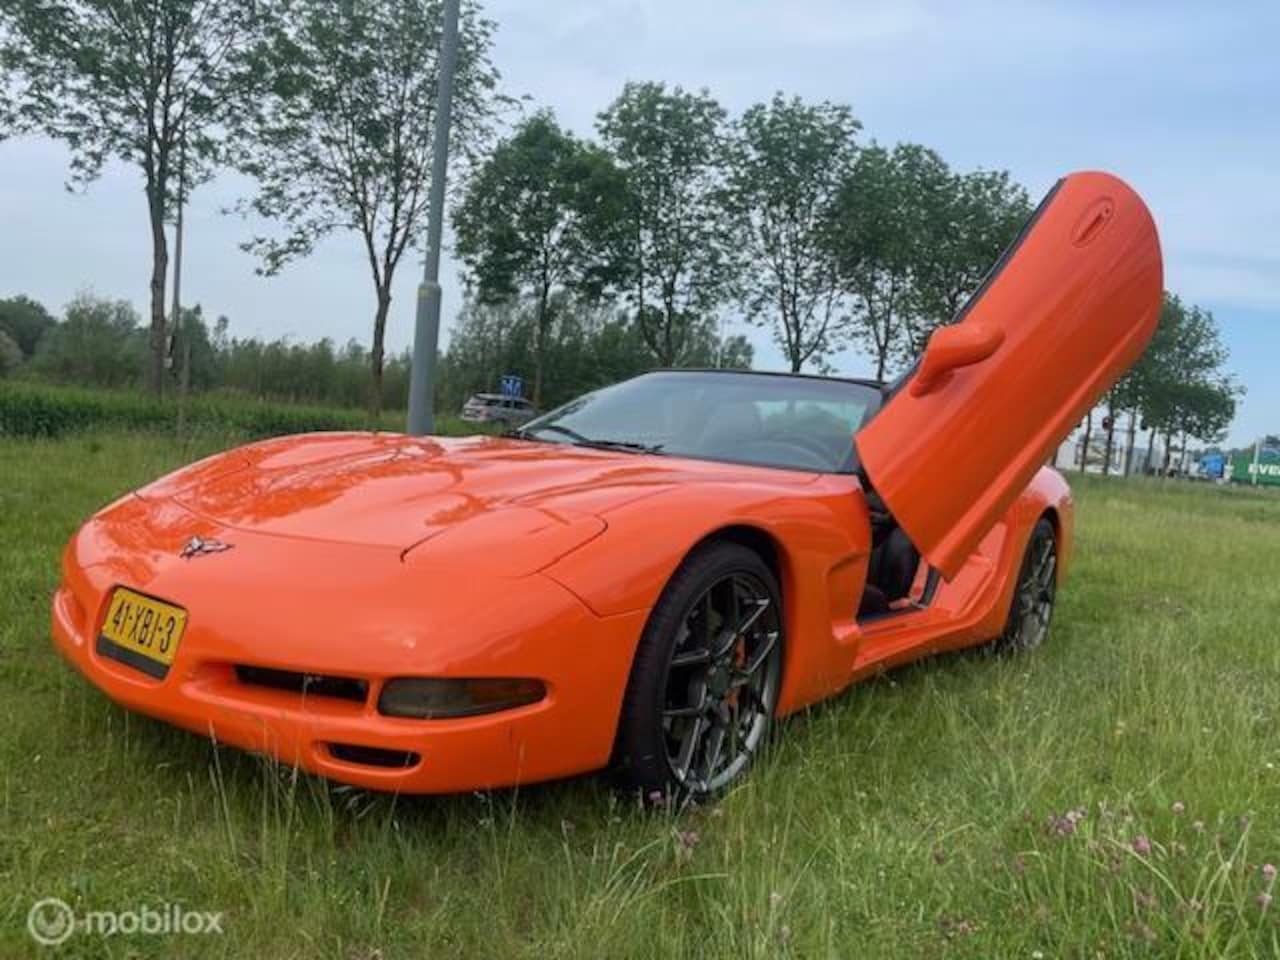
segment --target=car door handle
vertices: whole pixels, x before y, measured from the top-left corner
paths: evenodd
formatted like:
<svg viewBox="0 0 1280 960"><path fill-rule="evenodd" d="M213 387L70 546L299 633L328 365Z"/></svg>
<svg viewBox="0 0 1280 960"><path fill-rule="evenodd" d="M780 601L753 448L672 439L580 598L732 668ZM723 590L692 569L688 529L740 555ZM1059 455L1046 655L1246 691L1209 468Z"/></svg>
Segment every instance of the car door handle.
<svg viewBox="0 0 1280 960"><path fill-rule="evenodd" d="M1004 328L974 320L969 320L955 325L938 328L931 336L917 373L909 387L910 396L920 397L938 389L951 379L954 370L973 365L989 358L998 350L1005 338Z"/></svg>

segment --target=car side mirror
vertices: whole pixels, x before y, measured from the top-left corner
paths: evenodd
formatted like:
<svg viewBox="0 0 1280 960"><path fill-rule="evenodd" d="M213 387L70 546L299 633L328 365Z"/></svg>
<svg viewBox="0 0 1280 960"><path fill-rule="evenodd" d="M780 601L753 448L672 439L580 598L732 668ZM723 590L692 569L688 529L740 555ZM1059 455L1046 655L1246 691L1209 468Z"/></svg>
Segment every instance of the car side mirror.
<svg viewBox="0 0 1280 960"><path fill-rule="evenodd" d="M917 372L909 385L909 394L919 397L935 391L947 383L955 370L981 362L992 356L1002 344L1005 336L1004 329L987 325L975 320L969 320L962 323L938 328L932 333Z"/></svg>

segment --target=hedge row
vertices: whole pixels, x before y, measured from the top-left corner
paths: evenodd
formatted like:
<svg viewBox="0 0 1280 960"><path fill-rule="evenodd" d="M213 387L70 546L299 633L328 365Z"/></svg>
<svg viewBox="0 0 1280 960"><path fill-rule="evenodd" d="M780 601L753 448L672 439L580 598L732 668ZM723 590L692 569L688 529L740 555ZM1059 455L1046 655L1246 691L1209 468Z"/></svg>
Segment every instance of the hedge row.
<svg viewBox="0 0 1280 960"><path fill-rule="evenodd" d="M0 380L0 435L27 437L57 437L73 431L108 428L176 431L179 405L172 399L160 400L141 394ZM234 433L249 439L320 430L364 429L370 425L368 415L361 411L264 403L251 398L223 395L193 396L187 406L187 423L192 430ZM393 426L388 417L383 429Z"/></svg>

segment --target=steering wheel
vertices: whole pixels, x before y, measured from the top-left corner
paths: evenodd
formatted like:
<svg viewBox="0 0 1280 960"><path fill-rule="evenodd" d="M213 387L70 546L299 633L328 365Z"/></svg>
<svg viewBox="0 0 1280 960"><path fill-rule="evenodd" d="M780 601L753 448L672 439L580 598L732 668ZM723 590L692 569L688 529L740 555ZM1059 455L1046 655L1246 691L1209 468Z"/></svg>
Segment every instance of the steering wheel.
<svg viewBox="0 0 1280 960"><path fill-rule="evenodd" d="M794 465L802 468L806 466L824 472L830 472L839 468L831 462L831 451L813 437L795 436L779 436L749 441L739 449L743 451L766 451L772 448L776 453L772 456L757 457L788 465L796 461L796 453L801 454L800 460L807 462Z"/></svg>
<svg viewBox="0 0 1280 960"><path fill-rule="evenodd" d="M839 464L832 464L833 450L831 445L827 442L810 434L800 433L790 433L786 434L772 434L767 437L768 440L788 444L802 448L811 453L816 453L825 463L830 464L834 467ZM848 441L852 447L852 438Z"/></svg>

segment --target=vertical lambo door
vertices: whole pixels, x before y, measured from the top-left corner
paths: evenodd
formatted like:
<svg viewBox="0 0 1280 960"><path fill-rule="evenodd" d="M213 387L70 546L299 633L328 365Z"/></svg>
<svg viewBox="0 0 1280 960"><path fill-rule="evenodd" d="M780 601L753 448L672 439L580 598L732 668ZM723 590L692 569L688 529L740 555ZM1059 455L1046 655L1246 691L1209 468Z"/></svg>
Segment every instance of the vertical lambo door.
<svg viewBox="0 0 1280 960"><path fill-rule="evenodd" d="M863 471L900 526L923 555L945 577L950 579L1076 423L1139 357L1156 329L1162 294L1162 260L1154 221L1140 197L1122 181L1105 173L1088 172L1069 175L1057 183L952 325L935 330L922 358L856 440Z"/></svg>

